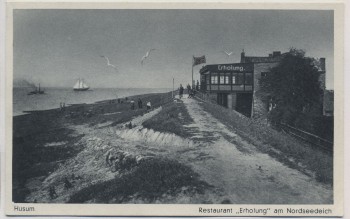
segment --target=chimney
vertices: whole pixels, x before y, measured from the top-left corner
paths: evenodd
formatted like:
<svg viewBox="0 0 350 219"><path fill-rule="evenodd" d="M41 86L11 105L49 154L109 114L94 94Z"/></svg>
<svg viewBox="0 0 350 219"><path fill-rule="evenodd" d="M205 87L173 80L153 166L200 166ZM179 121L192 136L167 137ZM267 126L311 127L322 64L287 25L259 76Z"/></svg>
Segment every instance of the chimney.
<svg viewBox="0 0 350 219"><path fill-rule="evenodd" d="M245 63L245 55L244 48L241 53L241 61L239 62L244 63Z"/></svg>
<svg viewBox="0 0 350 219"><path fill-rule="evenodd" d="M321 71L326 71L325 60L325 58L321 58L319 59L320 63L320 67Z"/></svg>

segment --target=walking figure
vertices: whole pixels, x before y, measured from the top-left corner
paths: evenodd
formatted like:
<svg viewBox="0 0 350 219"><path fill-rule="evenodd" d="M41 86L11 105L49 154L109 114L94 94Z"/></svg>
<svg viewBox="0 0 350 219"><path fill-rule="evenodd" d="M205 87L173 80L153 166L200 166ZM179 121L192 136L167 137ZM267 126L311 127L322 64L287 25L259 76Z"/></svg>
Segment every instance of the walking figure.
<svg viewBox="0 0 350 219"><path fill-rule="evenodd" d="M188 83L187 88L188 94L188 98L191 98L191 87Z"/></svg>
<svg viewBox="0 0 350 219"><path fill-rule="evenodd" d="M188 93L188 98L191 98L192 96L192 90L190 85L188 83L187 87Z"/></svg>
<svg viewBox="0 0 350 219"><path fill-rule="evenodd" d="M189 91L189 94L188 98L190 98L194 97L195 92L196 91L192 89Z"/></svg>
<svg viewBox="0 0 350 219"><path fill-rule="evenodd" d="M181 99L183 95L184 88L183 88L182 84L180 84L179 93L179 98Z"/></svg>

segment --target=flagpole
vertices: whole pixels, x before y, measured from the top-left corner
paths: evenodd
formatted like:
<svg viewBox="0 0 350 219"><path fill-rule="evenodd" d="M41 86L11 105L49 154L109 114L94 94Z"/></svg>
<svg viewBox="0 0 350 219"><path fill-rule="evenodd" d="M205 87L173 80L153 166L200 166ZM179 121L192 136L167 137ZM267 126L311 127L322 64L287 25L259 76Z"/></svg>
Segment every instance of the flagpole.
<svg viewBox="0 0 350 219"><path fill-rule="evenodd" d="M193 71L194 61L194 57L193 55L192 66L192 84L191 82L192 86L192 90L193 88Z"/></svg>
<svg viewBox="0 0 350 219"><path fill-rule="evenodd" d="M172 95L172 99L174 99L174 79L173 77L173 82Z"/></svg>

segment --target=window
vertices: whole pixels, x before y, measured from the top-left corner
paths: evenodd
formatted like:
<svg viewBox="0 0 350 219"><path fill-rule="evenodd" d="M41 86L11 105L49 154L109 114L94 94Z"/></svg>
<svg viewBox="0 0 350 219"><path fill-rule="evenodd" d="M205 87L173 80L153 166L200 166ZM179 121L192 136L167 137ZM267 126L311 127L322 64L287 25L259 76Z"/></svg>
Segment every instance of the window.
<svg viewBox="0 0 350 219"><path fill-rule="evenodd" d="M229 84L229 76L225 76L225 84Z"/></svg>
<svg viewBox="0 0 350 219"><path fill-rule="evenodd" d="M220 84L229 84L229 76L220 76Z"/></svg>
<svg viewBox="0 0 350 219"><path fill-rule="evenodd" d="M236 84L236 77L238 76L234 75L236 76L232 76L232 84Z"/></svg>
<svg viewBox="0 0 350 219"><path fill-rule="evenodd" d="M211 76L211 84L218 84L218 76Z"/></svg>
<svg viewBox="0 0 350 219"><path fill-rule="evenodd" d="M225 77L226 76L220 76L220 84L225 84L225 79L224 81Z"/></svg>
<svg viewBox="0 0 350 219"><path fill-rule="evenodd" d="M253 84L253 77L252 73L246 73L245 76L245 84L249 85Z"/></svg>

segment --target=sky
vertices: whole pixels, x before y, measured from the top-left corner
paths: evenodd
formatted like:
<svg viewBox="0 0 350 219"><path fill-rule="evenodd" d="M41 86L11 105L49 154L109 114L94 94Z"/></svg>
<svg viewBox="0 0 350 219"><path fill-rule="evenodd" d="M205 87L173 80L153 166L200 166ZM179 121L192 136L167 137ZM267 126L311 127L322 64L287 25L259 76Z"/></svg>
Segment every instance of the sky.
<svg viewBox="0 0 350 219"><path fill-rule="evenodd" d="M46 87L72 87L78 78L82 78L93 88L101 87L124 88L171 88L173 77L177 87L179 83L186 84L191 82L192 62L192 57L205 55L208 64L238 63L240 59L240 53L244 48L246 56L266 56L274 51L286 52L292 47L305 50L308 57L326 57L326 85L328 89L333 89L334 48L333 43L333 11L287 10L171 10L129 10L66 10L44 9L15 9L14 14L14 78L28 80ZM106 60L100 56L108 56L111 63L117 66L118 72L108 65ZM141 66L141 59L151 48L155 49L145 61ZM197 81L199 77L200 65L194 67L194 76ZM232 57L227 57L222 51L233 51Z"/></svg>

